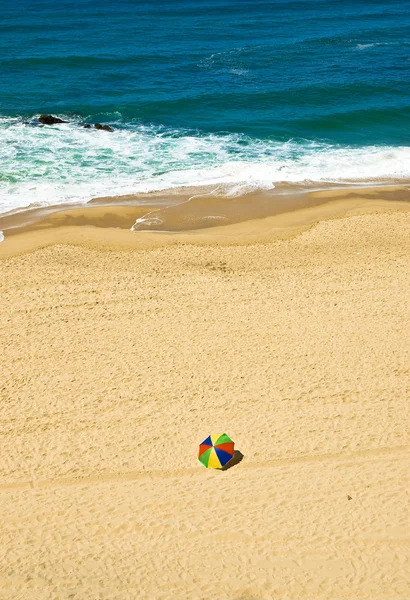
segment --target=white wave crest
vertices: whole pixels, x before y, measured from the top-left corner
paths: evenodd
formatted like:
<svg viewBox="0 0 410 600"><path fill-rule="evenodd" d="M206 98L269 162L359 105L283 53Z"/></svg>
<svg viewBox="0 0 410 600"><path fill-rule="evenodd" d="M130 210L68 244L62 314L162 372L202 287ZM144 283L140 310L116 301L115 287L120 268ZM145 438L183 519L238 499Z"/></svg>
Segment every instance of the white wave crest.
<svg viewBox="0 0 410 600"><path fill-rule="evenodd" d="M397 45L401 42L375 42L371 43L360 43L356 45L356 49L362 50L374 47L381 46L386 46Z"/></svg>
<svg viewBox="0 0 410 600"><path fill-rule="evenodd" d="M33 204L53 204L87 201L94 197L142 193L186 186L225 185L227 194L236 195L256 189L270 189L278 182L348 182L406 178L410 178L410 147L394 147L372 146L361 148L331 146L323 143L289 141L285 143L274 141L253 139L242 135L202 135L179 131L166 131L162 128L135 126L131 129L117 129L114 133L83 129L77 124L62 124L52 127L30 127L18 121L7 119L0 123L0 213Z"/></svg>

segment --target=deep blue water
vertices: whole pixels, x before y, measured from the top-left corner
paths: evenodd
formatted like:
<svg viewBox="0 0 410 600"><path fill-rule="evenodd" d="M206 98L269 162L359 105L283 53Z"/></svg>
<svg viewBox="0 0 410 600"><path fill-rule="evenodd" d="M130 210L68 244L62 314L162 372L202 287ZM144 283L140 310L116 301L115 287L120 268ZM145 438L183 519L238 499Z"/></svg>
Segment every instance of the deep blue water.
<svg viewBox="0 0 410 600"><path fill-rule="evenodd" d="M52 203L75 199L85 200L100 192L127 192L186 184L217 183L244 183L265 186L280 180L301 181L308 179L327 181L410 176L410 0L193 0L77 0L20 0L2 1L0 15L0 210L37 201ZM76 123L53 128L28 126L22 123L44 112L56 113ZM86 121L109 123L117 130L113 134L79 129Z"/></svg>

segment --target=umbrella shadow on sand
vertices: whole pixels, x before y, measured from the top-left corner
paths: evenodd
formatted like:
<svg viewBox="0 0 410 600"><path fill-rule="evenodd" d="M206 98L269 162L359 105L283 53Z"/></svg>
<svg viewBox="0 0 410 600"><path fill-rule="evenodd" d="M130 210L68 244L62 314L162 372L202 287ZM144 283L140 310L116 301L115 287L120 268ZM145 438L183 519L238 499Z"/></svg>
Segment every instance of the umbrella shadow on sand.
<svg viewBox="0 0 410 600"><path fill-rule="evenodd" d="M235 450L234 453L233 457L229 460L221 470L225 471L235 466L241 462L244 458L244 456L239 450Z"/></svg>

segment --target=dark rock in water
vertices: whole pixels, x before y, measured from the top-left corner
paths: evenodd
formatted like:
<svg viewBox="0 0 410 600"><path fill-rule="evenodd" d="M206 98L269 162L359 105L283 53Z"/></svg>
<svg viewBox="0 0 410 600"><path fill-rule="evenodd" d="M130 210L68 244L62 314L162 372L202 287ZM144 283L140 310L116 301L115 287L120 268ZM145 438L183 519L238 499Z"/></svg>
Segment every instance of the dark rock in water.
<svg viewBox="0 0 410 600"><path fill-rule="evenodd" d="M67 122L59 118L52 115L41 114L39 118L39 122L46 125L50 125L60 123L65 123Z"/></svg>
<svg viewBox="0 0 410 600"><path fill-rule="evenodd" d="M114 130L108 125L101 125L100 123L96 123L94 126L94 128L98 130L102 130L111 132Z"/></svg>
<svg viewBox="0 0 410 600"><path fill-rule="evenodd" d="M90 124L84 124L83 127L84 128L88 129L92 127L91 126Z"/></svg>

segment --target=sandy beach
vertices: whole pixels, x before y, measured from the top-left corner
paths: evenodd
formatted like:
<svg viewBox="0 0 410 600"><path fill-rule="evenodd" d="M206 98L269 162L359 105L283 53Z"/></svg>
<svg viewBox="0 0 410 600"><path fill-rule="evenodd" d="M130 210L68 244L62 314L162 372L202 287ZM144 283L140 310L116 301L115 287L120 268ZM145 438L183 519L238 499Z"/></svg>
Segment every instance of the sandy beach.
<svg viewBox="0 0 410 600"><path fill-rule="evenodd" d="M125 207L116 228L104 227L107 208L94 208L100 224L68 221L8 236L0 246L0 369L0 599L163 600L406 600L410 587L408 510L409 436L410 203L372 193L352 197L337 192L324 203L283 214L179 234L130 232L128 220L136 216ZM198 444L211 433L225 432L234 440L244 459L227 471L206 470L197 460Z"/></svg>

